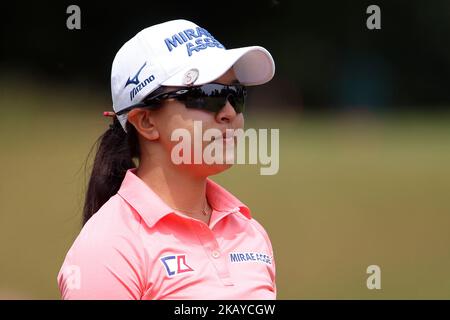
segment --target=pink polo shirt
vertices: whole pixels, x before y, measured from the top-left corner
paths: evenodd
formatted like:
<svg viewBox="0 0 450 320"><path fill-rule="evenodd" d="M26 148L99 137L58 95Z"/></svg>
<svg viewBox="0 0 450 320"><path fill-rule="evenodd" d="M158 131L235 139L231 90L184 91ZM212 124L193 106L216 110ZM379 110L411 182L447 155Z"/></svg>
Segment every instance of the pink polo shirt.
<svg viewBox="0 0 450 320"><path fill-rule="evenodd" d="M69 250L57 278L60 291L63 299L264 299L276 299L275 264L271 242L264 228L251 216L249 208L223 188L211 180L207 179L206 193L209 203L213 209L209 226L201 221L175 212L135 174L136 169L129 169L117 194L111 197L85 225Z"/></svg>

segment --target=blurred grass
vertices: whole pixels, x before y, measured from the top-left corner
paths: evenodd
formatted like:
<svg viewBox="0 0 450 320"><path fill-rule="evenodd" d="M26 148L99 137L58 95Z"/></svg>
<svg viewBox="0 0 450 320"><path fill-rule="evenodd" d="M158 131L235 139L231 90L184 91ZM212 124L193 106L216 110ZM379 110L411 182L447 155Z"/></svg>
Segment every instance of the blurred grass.
<svg viewBox="0 0 450 320"><path fill-rule="evenodd" d="M363 116L307 117L295 113L255 117L254 113L247 116L246 127L280 128L280 170L276 176L259 176L260 166L236 165L229 171L213 178L249 205L255 218L263 224L271 237L276 259L278 299L394 299L450 299L450 115L427 116L413 115L377 117ZM86 179L83 168L86 157L92 145L110 122L100 112L108 109L109 100L87 91L68 90L61 86L50 89L43 84L15 84L1 80L0 163L0 298L59 299L56 276L66 253L79 231ZM372 264L380 265L382 290L368 290L366 286L366 267Z"/></svg>

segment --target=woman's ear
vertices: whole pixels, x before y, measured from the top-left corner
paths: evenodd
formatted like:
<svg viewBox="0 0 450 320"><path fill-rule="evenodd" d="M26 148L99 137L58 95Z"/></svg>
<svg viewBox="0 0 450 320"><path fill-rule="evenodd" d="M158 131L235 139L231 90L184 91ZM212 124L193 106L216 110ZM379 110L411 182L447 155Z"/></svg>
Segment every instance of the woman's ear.
<svg viewBox="0 0 450 320"><path fill-rule="evenodd" d="M148 109L143 109L137 108L132 110L128 114L128 121L133 124L139 134L149 140L157 140L159 137L159 132L155 125L155 118L152 113L152 110Z"/></svg>

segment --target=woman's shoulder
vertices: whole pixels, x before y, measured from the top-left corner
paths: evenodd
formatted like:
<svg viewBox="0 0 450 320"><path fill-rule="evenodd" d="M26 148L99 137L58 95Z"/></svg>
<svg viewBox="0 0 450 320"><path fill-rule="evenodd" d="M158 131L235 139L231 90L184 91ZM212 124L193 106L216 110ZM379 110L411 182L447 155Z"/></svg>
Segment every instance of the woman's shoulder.
<svg viewBox="0 0 450 320"><path fill-rule="evenodd" d="M268 233L262 224L257 220L253 217L250 220L251 225L260 233L265 240L271 252L273 251L271 241Z"/></svg>
<svg viewBox="0 0 450 320"><path fill-rule="evenodd" d="M57 277L59 287L63 297L69 299L95 299L99 297L114 297L139 298L140 288L136 288L136 284L142 283L145 272L146 257L140 234L140 220L119 196L115 195L108 200L86 223L83 227L67 253ZM80 284L76 289L72 287L74 275L78 277Z"/></svg>
<svg viewBox="0 0 450 320"><path fill-rule="evenodd" d="M243 215L239 217L247 222L259 233L265 238L267 238L269 237L267 232L266 230L261 223L257 220L253 216L249 218L243 216Z"/></svg>
<svg viewBox="0 0 450 320"><path fill-rule="evenodd" d="M119 194L115 194L86 222L85 227L95 227L99 231L98 229L115 230L119 229L125 231L129 230L133 231L141 225L141 217Z"/></svg>
<svg viewBox="0 0 450 320"><path fill-rule="evenodd" d="M107 201L85 224L74 242L74 246L87 246L94 248L101 249L123 239L127 239L127 241L140 240L141 218L120 196L116 194Z"/></svg>

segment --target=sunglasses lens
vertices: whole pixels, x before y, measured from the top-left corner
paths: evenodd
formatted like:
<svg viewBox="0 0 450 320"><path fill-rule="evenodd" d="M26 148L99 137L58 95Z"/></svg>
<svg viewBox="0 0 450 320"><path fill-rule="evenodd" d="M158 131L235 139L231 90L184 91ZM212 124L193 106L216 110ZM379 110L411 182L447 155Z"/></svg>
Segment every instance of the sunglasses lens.
<svg viewBox="0 0 450 320"><path fill-rule="evenodd" d="M186 107L193 108L215 112L215 113L221 110L226 105L227 99L238 114L244 111L245 104L246 90L244 86L229 86L217 84L207 84L200 87L192 88L186 96L185 99Z"/></svg>
<svg viewBox="0 0 450 320"><path fill-rule="evenodd" d="M225 104L225 99L224 99L220 97L201 97L195 98L188 96L187 98L186 96L185 104L187 108L191 108L203 110L208 111L215 112L215 113L221 110L226 103Z"/></svg>

